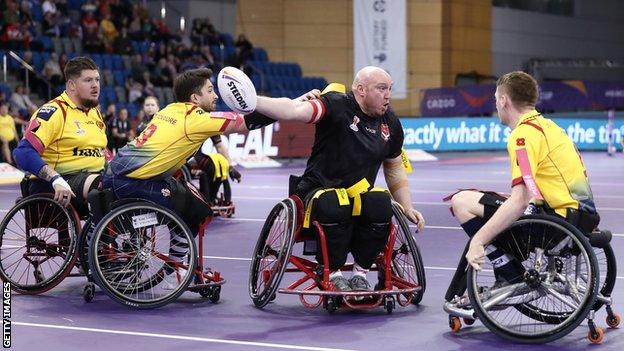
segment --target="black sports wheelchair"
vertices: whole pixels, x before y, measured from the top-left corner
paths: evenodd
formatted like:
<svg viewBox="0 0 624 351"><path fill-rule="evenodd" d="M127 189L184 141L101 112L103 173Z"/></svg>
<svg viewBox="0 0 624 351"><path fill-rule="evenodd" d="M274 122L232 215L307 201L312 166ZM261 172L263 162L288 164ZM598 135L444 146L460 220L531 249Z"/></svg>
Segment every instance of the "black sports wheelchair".
<svg viewBox="0 0 624 351"><path fill-rule="evenodd" d="M606 323L611 328L618 328L622 317L612 310L612 293L616 280L616 259L610 243L612 235L609 230L589 229L586 234L566 220L550 211L538 207L536 213L523 216L497 237L492 244L523 264L524 274L517 283L503 283L495 276L492 262L486 259L481 271L477 271L467 264L465 257L469 243L467 244L445 298L444 310L449 314L449 325L453 332L459 332L462 327L462 318L465 325L472 325L477 319L498 336L520 343L546 343L565 336L587 319L589 328L588 339L593 343L601 343L605 330L595 325L594 319L597 311L604 306L607 312Z"/></svg>
<svg viewBox="0 0 624 351"><path fill-rule="evenodd" d="M95 284L114 300L122 304L142 309L161 307L174 300L187 290L198 293L213 302L220 300L221 287L225 282L220 273L205 267L202 259L204 231L209 219L199 227L198 247L191 231L179 216L163 206L141 199L129 199L115 200L111 190L92 190L88 195L88 207L74 202L65 208L54 200L52 194L27 195L28 181L26 177L22 183L22 193L25 197L19 198L0 223L0 279L11 283L12 290L25 294L41 294L55 287L67 276L86 276L88 281L83 292L84 300L89 302L94 298ZM181 247L186 253L181 261L172 259L169 252ZM75 265L79 271L73 271Z"/></svg>

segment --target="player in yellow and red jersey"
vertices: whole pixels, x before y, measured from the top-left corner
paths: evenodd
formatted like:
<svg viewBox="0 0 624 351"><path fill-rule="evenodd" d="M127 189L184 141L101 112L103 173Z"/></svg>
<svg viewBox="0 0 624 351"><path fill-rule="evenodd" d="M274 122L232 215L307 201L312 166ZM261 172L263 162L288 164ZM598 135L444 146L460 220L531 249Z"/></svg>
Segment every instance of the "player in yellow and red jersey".
<svg viewBox="0 0 624 351"><path fill-rule="evenodd" d="M66 90L59 96L40 107L33 115L23 138L14 152L14 158L20 168L36 176L37 179L30 180L25 192L29 194L48 192L53 192L56 200L65 205L72 201L76 208L86 208L85 203L86 196L90 190L98 186L100 173L103 169L105 161L104 154L107 141L104 120L98 108L100 88L100 79L97 65L88 57L76 57L68 62L64 71L66 79Z"/></svg>
<svg viewBox="0 0 624 351"><path fill-rule="evenodd" d="M476 191L462 191L452 196L452 208L454 214L467 234L472 238L466 254L467 263L479 270L486 257L493 263L497 281L515 283L522 280L524 269L520 262L490 243L525 212L530 201L541 211L561 217L585 233L591 233L599 223L600 218L597 212L585 167L575 145L565 132L551 120L543 117L535 108L538 97L538 84L530 75L523 72L511 72L498 79L495 96L498 115L502 123L512 128L507 145L511 163L512 191L509 198L490 193L484 193ZM447 301L454 295L461 295L464 288L453 283L446 294ZM490 244L486 253L484 246Z"/></svg>
<svg viewBox="0 0 624 351"><path fill-rule="evenodd" d="M140 198L149 200L169 208L182 217L194 234L213 212L196 189L176 179L172 175L181 168L188 158L196 153L206 139L216 135L258 129L275 121L256 112L245 116L230 112L213 112L218 98L210 80L212 73L209 69L202 68L187 71L179 75L174 82L174 94L177 102L170 104L155 114L143 132L121 149L110 163L103 177L104 188L111 188L117 198ZM187 248L173 245L169 256L174 259L184 257ZM198 164L202 166L211 160L198 153L196 157Z"/></svg>

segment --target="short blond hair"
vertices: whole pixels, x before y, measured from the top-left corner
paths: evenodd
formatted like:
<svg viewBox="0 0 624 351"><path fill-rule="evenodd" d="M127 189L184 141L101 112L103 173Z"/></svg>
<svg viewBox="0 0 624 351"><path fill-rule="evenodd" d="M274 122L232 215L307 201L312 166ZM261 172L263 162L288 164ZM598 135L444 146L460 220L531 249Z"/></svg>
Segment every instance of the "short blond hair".
<svg viewBox="0 0 624 351"><path fill-rule="evenodd" d="M538 101L539 93L539 88L535 79L530 75L521 71L514 71L504 75L497 80L496 86L501 89L503 93L507 94L510 98L514 106L521 108L528 107L534 107Z"/></svg>

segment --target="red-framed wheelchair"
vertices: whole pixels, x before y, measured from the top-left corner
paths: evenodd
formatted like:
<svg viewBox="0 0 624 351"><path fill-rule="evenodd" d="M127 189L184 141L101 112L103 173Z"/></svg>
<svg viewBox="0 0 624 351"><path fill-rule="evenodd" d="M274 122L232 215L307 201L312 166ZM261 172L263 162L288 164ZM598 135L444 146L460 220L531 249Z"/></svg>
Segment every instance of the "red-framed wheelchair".
<svg viewBox="0 0 624 351"><path fill-rule="evenodd" d="M191 231L181 218L170 210L152 202L141 199L119 199L109 210L106 205L111 202L113 196L110 190L91 192L89 202L95 218L101 218L94 221L98 223L88 235L88 259L94 282L112 299L122 304L136 308L145 309L161 307L173 301L187 290L197 293L215 303L220 299L221 286L227 282L220 273L205 266L203 260L204 234L210 220L204 221L198 231L197 246ZM177 248L183 247L183 255L178 260L172 259L172 252Z"/></svg>
<svg viewBox="0 0 624 351"><path fill-rule="evenodd" d="M171 302L186 290L196 292L214 302L219 301L221 288L225 281L218 272L205 268L201 257L206 221L199 231L199 253L190 230L173 212L161 206L139 199L127 199L115 201L109 190L93 190L89 195L89 213L81 217L71 205L64 207L54 200L52 194L36 194L19 199L0 223L0 279L11 283L12 290L25 294L40 294L52 289L70 275L86 276L88 281L82 296L88 303L93 299L95 291L94 282L114 300L123 304L139 308L155 308ZM187 242L188 250L185 260L176 263L167 256L172 243L173 234ZM176 277L172 287L163 288L165 276L174 272ZM80 269L80 273L71 273L76 264ZM146 223L140 218L148 218ZM186 272L181 277L179 272ZM81 218L84 222L81 228Z"/></svg>
<svg viewBox="0 0 624 351"><path fill-rule="evenodd" d="M368 309L382 306L391 314L397 303L402 306L420 303L426 286L424 267L419 250L400 205L392 202L393 214L388 241L384 250L377 258L370 271L377 272L378 280L373 291L337 291L329 280L328 257L323 228L317 221L313 221L310 230L303 230L304 203L299 197L293 195L275 205L267 217L255 247L250 267L249 284L249 294L256 307L262 308L275 299L277 293L298 295L302 304L310 309L322 306L331 314L342 307L353 309ZM293 254L293 246L298 243L303 244L307 241L316 242L317 237L324 261L319 263ZM300 274L292 284L279 288L285 273ZM341 270L352 270L352 264L346 264Z"/></svg>
<svg viewBox="0 0 624 351"><path fill-rule="evenodd" d="M73 206L64 207L54 200L52 194L35 194L17 200L15 205L7 212L0 224L0 278L5 282L10 282L12 290L24 294L41 294L55 287L65 278L70 275L78 259L79 243L79 233L81 232L80 217Z"/></svg>

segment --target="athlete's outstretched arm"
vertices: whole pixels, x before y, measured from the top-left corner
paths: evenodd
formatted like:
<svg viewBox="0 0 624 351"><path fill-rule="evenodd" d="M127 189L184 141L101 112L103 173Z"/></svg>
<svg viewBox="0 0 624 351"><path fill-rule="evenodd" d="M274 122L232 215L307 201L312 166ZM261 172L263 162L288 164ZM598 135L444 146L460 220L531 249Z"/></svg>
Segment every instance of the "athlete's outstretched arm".
<svg viewBox="0 0 624 351"><path fill-rule="evenodd" d="M317 99L321 94L318 90L313 90L296 99L280 98L275 98L259 96L256 109L260 113L276 120L289 121L297 121L310 123L314 123L322 118L325 108L322 102Z"/></svg>
<svg viewBox="0 0 624 351"><path fill-rule="evenodd" d="M408 179L407 174L403 166L401 156L394 158L385 160L383 164L384 176L389 189L393 197L403 208L408 219L417 225L419 230L423 229L425 224L425 220L420 212L413 208Z"/></svg>
<svg viewBox="0 0 624 351"><path fill-rule="evenodd" d="M319 122L325 110L323 103L318 100L320 93L319 89L314 89L295 99L279 98L258 97L258 103L255 111L245 116L239 115L224 124L223 134L237 133L246 132L250 130L258 129L271 124L278 120L297 120L312 123ZM293 113L289 109L294 107L299 111L285 117L283 113L279 112L281 108L289 114ZM297 117L298 113L302 113L301 117ZM269 110L269 113L265 113L264 110ZM276 117L272 116L271 113L275 114Z"/></svg>

